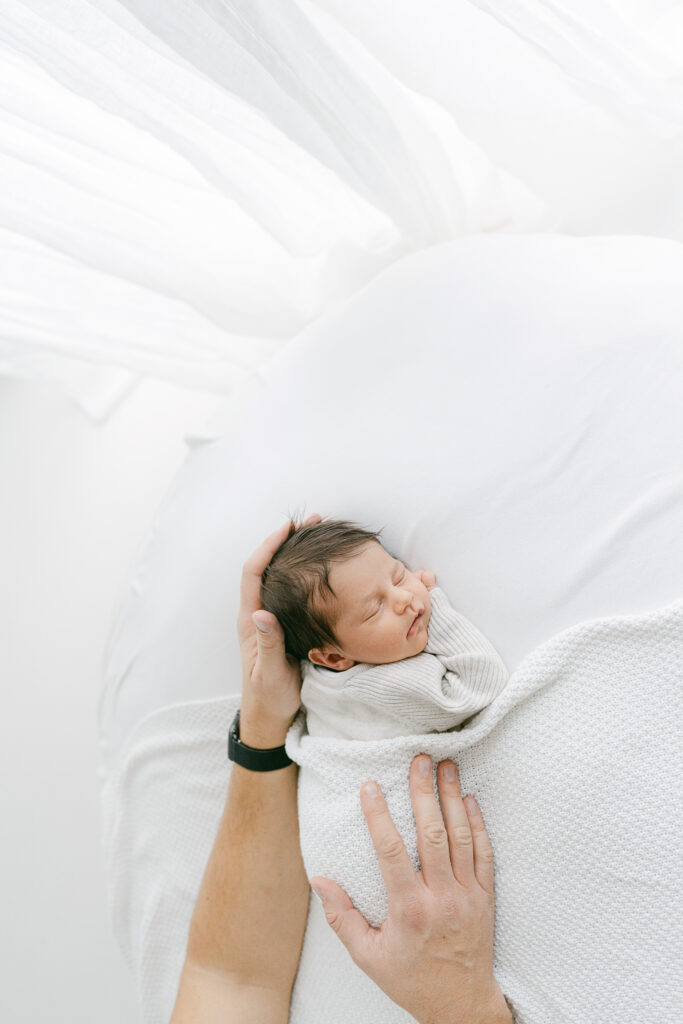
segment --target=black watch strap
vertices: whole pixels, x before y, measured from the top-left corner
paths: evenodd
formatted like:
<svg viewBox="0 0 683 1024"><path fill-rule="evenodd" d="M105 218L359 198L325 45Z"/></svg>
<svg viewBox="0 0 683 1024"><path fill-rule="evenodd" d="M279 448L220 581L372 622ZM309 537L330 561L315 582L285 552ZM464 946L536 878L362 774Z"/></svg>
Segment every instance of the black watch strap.
<svg viewBox="0 0 683 1024"><path fill-rule="evenodd" d="M284 745L279 747L264 749L253 748L241 742L239 735L239 726L240 710L238 709L230 727L228 735L227 750L228 758L243 767L253 771L270 771L285 767L293 763L286 753Z"/></svg>

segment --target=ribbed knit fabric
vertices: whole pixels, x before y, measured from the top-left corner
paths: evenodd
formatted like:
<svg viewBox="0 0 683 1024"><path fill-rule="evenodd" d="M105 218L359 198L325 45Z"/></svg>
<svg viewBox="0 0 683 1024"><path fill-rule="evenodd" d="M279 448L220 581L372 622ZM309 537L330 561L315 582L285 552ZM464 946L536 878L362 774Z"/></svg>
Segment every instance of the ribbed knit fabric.
<svg viewBox="0 0 683 1024"><path fill-rule="evenodd" d="M509 677L503 661L488 640L464 616L453 609L444 591L439 586L430 589L431 615L428 625L428 642L423 652L401 661L378 665L359 663L341 672L316 665L307 660L301 662L303 684L301 698L306 711L308 735L355 740L384 739L408 734L449 731L457 728L488 704L502 691Z"/></svg>

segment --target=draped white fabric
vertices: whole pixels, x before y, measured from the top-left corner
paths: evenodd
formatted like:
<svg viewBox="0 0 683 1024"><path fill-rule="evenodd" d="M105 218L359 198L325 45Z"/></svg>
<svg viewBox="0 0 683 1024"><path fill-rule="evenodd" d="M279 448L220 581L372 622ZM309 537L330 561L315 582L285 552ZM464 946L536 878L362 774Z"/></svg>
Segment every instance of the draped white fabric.
<svg viewBox="0 0 683 1024"><path fill-rule="evenodd" d="M392 262L416 250L468 233L556 231L577 234L635 233L683 238L683 4L669 0L572 0L570 12L554 0L322 0L3 0L0 33L0 372L55 380L95 419L104 419L140 375L157 375L187 386L226 394L307 325L346 299Z"/></svg>

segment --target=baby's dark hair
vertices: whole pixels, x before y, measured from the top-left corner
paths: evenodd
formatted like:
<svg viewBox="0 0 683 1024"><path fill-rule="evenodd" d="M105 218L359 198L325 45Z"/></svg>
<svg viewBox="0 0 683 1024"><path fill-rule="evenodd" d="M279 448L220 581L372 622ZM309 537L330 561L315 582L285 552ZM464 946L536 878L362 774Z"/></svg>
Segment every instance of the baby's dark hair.
<svg viewBox="0 0 683 1024"><path fill-rule="evenodd" d="M336 617L334 609L325 599L326 594L335 596L329 582L329 572L332 564L342 563L350 559L369 541L381 542L379 538L382 531L369 531L352 522L329 519L305 526L299 525L294 518L287 537L277 550L262 575L260 593L262 607L276 616L284 631L286 652L301 660L307 660L309 650L326 644L340 646L335 634Z"/></svg>

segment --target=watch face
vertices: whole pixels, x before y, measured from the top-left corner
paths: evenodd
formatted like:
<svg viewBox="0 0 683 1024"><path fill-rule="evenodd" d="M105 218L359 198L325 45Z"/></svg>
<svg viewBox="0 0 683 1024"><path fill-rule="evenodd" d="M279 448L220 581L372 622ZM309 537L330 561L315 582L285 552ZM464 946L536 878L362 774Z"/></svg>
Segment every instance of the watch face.
<svg viewBox="0 0 683 1024"><path fill-rule="evenodd" d="M239 709L231 724L228 735L227 753L230 760L235 761L236 759L236 754L240 744L239 737Z"/></svg>

